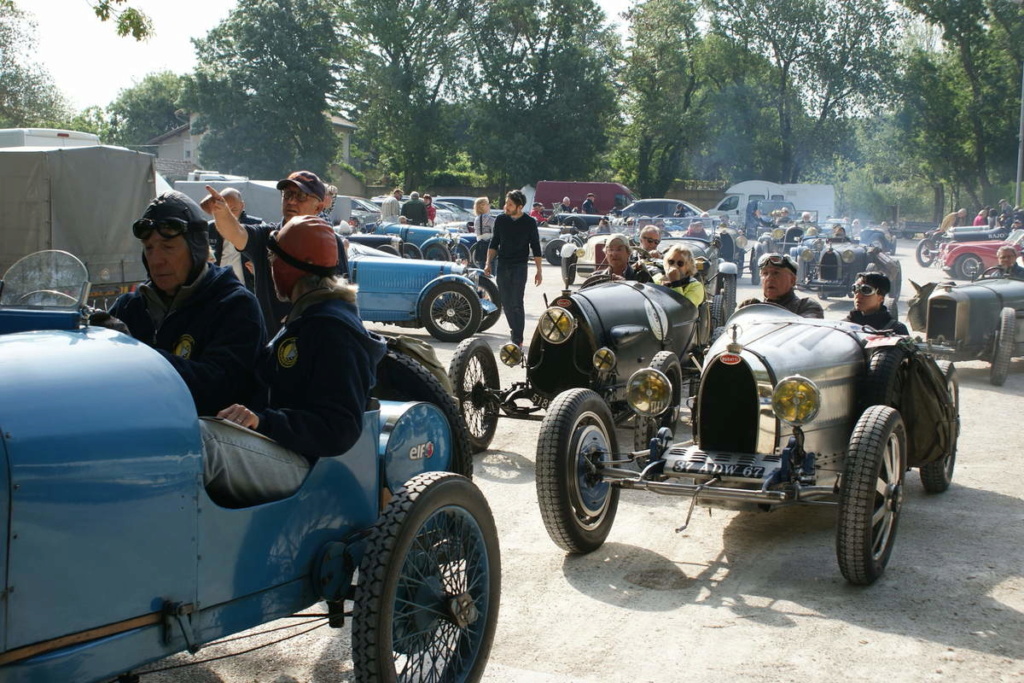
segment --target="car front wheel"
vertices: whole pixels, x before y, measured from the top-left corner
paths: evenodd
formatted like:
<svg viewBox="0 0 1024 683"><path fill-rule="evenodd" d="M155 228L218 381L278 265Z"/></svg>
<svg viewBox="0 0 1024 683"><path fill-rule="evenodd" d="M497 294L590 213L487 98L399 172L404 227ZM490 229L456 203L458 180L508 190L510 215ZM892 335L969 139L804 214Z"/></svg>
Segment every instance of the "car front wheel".
<svg viewBox="0 0 1024 683"><path fill-rule="evenodd" d="M842 575L852 584L869 585L881 576L889 560L894 544L902 504L907 441L905 427L899 412L888 406L875 405L862 414L853 431L840 486L838 511L837 556Z"/></svg>
<svg viewBox="0 0 1024 683"><path fill-rule="evenodd" d="M449 366L448 372L461 413L469 429L470 441L474 453L481 452L488 448L495 434L499 409L497 395L499 377L497 365L489 345L484 339L477 338L464 340L457 348Z"/></svg>
<svg viewBox="0 0 1024 683"><path fill-rule="evenodd" d="M983 270L983 263L977 255L973 254L964 254L956 259L953 268L953 276L959 279L972 280L978 276Z"/></svg>
<svg viewBox="0 0 1024 683"><path fill-rule="evenodd" d="M477 332L481 323L482 312L477 292L461 282L443 282L432 289L422 300L419 313L421 322L430 335L441 341L450 342L459 342Z"/></svg>
<svg viewBox="0 0 1024 683"><path fill-rule="evenodd" d="M353 612L352 655L357 680L370 681L479 680L486 665L496 629L500 598L501 564L497 533L491 510L481 492L469 481L451 473L429 472L414 477L397 492L370 533L359 572Z"/></svg>
<svg viewBox="0 0 1024 683"><path fill-rule="evenodd" d="M586 553L594 551L602 545L610 532L617 510L619 490L603 480L597 470L599 462L610 460L616 452L616 438L611 412L602 398L593 390L576 388L556 396L542 422L536 460L536 487L542 519L549 535L558 546L570 553Z"/></svg>
<svg viewBox="0 0 1024 683"><path fill-rule="evenodd" d="M994 347L990 377L990 383L995 386L1001 386L1005 383L1008 373L1015 342L1016 328L1016 313L1015 309L1007 307L1000 311L1000 325L994 341Z"/></svg>
<svg viewBox="0 0 1024 683"><path fill-rule="evenodd" d="M947 490L951 484L954 470L959 432L959 400L958 381L953 364L948 361L938 361L937 364L946 380L946 386L953 409L954 420L951 424L947 450L941 459L921 466L919 472L923 487L927 493L941 493Z"/></svg>

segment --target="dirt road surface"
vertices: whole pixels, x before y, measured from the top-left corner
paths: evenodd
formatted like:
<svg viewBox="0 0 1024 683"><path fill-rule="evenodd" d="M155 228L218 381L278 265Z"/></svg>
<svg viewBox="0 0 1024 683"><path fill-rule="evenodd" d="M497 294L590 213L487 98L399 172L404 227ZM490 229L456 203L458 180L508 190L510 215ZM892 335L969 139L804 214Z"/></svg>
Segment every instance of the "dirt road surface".
<svg viewBox="0 0 1024 683"><path fill-rule="evenodd" d="M953 486L943 495L925 495L915 471L910 474L894 552L885 575L872 587L852 587L842 579L835 558L835 510L827 507L795 507L771 513L708 512L698 506L687 530L676 533L686 516L688 500L626 490L607 544L588 556L567 556L550 541L541 522L535 489L534 462L540 422L501 420L491 450L476 457L476 481L492 505L500 536L503 569L500 619L485 681L629 681L818 681L842 679L866 681L1024 681L1024 456L1021 451L1024 410L1024 361L1014 361L1005 387L990 386L987 363L960 363L962 429ZM324 628L287 642L230 659L143 677L144 681L254 682L267 683L352 680L349 631ZM544 285L527 289L527 334L531 334L545 302L562 288L558 269L544 264ZM913 259L913 243L902 240L898 255L904 270L902 313L913 290L907 279L921 283L941 279L941 271L921 269ZM236 643L160 663L182 664L246 648L250 644ZM824 302L828 318L843 318L852 307L850 298ZM504 319L483 335L495 349L508 339ZM432 342L446 365L456 345L434 342L422 331L411 332ZM500 365L503 387L524 375ZM738 300L759 295L746 276ZM675 436L689 438L683 424Z"/></svg>

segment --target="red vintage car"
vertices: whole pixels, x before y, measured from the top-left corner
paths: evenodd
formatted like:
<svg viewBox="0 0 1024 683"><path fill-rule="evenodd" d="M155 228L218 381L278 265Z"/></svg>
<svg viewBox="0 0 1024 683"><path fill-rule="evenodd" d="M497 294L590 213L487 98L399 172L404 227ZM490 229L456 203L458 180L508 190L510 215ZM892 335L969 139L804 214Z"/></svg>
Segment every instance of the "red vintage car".
<svg viewBox="0 0 1024 683"><path fill-rule="evenodd" d="M1005 245L1014 246L1020 254L1024 248L1024 230L1018 229L1010 233L1004 241L995 240L971 242L950 242L943 244L940 248L939 258L944 271L955 279L962 279L971 280L976 278L987 269L998 265L997 254L998 249Z"/></svg>

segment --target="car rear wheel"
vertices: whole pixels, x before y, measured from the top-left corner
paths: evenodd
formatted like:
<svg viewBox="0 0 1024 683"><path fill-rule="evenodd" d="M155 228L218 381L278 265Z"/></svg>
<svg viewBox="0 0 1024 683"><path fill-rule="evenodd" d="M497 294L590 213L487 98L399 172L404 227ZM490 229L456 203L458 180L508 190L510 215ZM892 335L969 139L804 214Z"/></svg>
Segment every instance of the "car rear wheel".
<svg viewBox="0 0 1024 683"><path fill-rule="evenodd" d="M889 346L876 349L869 358L867 372L862 385L860 395L860 406L861 412L874 405L885 405L898 409L902 395L904 379L904 367L907 356L906 352L898 348Z"/></svg>
<svg viewBox="0 0 1024 683"><path fill-rule="evenodd" d="M995 386L1003 386L1007 377L1015 342L1016 314L1015 309L1007 307L1001 310L999 329L995 337L990 376L990 383Z"/></svg>
<svg viewBox="0 0 1024 683"><path fill-rule="evenodd" d="M493 279L486 277L481 272L478 282L478 294L481 299L489 301L497 307L493 312L483 315L478 332L482 332L491 328L500 318L502 311L502 306L497 286Z"/></svg>
<svg viewBox="0 0 1024 683"><path fill-rule="evenodd" d="M917 246L916 251L916 258L919 264L923 267L930 267L935 260L938 253L938 248L937 244L933 238L926 238L921 240Z"/></svg>
<svg viewBox="0 0 1024 683"><path fill-rule="evenodd" d="M601 478L597 471L598 463L611 459L618 450L611 412L603 399L593 390L577 388L559 394L552 403L541 425L536 462L536 486L542 519L549 535L558 546L570 553L589 553L600 547L608 536L617 511L619 490Z"/></svg>
<svg viewBox="0 0 1024 683"><path fill-rule="evenodd" d="M838 510L837 555L841 572L850 583L868 586L881 576L889 560L894 544L902 504L907 441L905 427L899 412L888 406L875 405L861 415L853 431L840 485Z"/></svg>
<svg viewBox="0 0 1024 683"><path fill-rule="evenodd" d="M726 318L725 314L723 297L720 293L713 296L710 306L711 322L710 328L713 329L725 325Z"/></svg>
<svg viewBox="0 0 1024 683"><path fill-rule="evenodd" d="M398 251L393 245L387 244L383 244L375 248L378 250L392 255L398 256L400 255Z"/></svg>
<svg viewBox="0 0 1024 683"><path fill-rule="evenodd" d="M976 254L964 254L956 259L952 271L954 277L960 279L972 280L978 276L984 270L982 260Z"/></svg>
<svg viewBox="0 0 1024 683"><path fill-rule="evenodd" d="M501 567L499 544L493 515L482 493L470 481L449 473L430 472L411 479L396 493L371 531L360 567L353 612L352 657L358 681L478 680L484 672L496 629L500 599Z"/></svg>
<svg viewBox="0 0 1024 683"><path fill-rule="evenodd" d="M919 472L923 487L927 493L941 493L947 490L951 484L955 465L957 445L960 425L959 420L959 396L958 381L953 364L948 361L938 361L937 364L946 379L946 386L949 396L954 408L955 421L951 426L951 432L949 436L949 448L942 459L921 466Z"/></svg>
<svg viewBox="0 0 1024 683"><path fill-rule="evenodd" d="M425 246L422 250L423 258L426 260L445 261L450 261L453 259L450 251L446 245L439 243L435 243Z"/></svg>
<svg viewBox="0 0 1024 683"><path fill-rule="evenodd" d="M480 326L482 313L478 295L475 290L460 282L443 282L431 289L421 302L419 313L421 322L430 334L438 340L446 342L459 342L477 332Z"/></svg>
<svg viewBox="0 0 1024 683"><path fill-rule="evenodd" d="M453 385L455 396L468 428L473 453L481 452L487 449L493 439L497 425L499 408L497 394L499 387L499 377L497 365L490 347L485 340L477 338L464 340L457 348L448 369L448 374Z"/></svg>
<svg viewBox="0 0 1024 683"><path fill-rule="evenodd" d="M416 245L405 241L401 246L401 256L408 259L422 259L423 257L422 253Z"/></svg>
<svg viewBox="0 0 1024 683"><path fill-rule="evenodd" d="M725 319L729 318L735 310L736 306L737 290L737 284L736 277L731 275L720 275L719 277L723 278L722 283L722 288L721 293L723 297L723 315Z"/></svg>
<svg viewBox="0 0 1024 683"><path fill-rule="evenodd" d="M463 242L457 242L454 246L454 259L462 263L469 263L471 258L470 249Z"/></svg>

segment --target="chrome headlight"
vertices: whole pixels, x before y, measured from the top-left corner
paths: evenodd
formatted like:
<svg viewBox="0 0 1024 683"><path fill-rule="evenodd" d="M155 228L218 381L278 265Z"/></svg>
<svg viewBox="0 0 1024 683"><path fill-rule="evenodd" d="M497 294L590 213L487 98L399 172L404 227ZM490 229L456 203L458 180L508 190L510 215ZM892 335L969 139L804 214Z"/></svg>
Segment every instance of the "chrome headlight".
<svg viewBox="0 0 1024 683"><path fill-rule="evenodd" d="M517 345L513 343L506 343L499 351L499 357L502 363L509 367L514 367L520 364L523 358L523 353L521 348Z"/></svg>
<svg viewBox="0 0 1024 683"><path fill-rule="evenodd" d="M592 363L595 370L599 372L606 372L612 370L616 366L617 360L615 353L610 349L606 347L602 347L595 352L592 359Z"/></svg>
<svg viewBox="0 0 1024 683"><path fill-rule="evenodd" d="M825 243L823 239L820 238L815 240L813 244L813 248L820 251L824 249Z"/></svg>
<svg viewBox="0 0 1024 683"><path fill-rule="evenodd" d="M810 249L806 249L801 251L798 258L802 261L809 262L815 259L815 253Z"/></svg>
<svg viewBox="0 0 1024 683"><path fill-rule="evenodd" d="M664 413L670 406L672 395L672 389L671 382L664 373L652 368L644 368L634 373L629 379L627 385L627 402L636 413L646 417L653 417Z"/></svg>
<svg viewBox="0 0 1024 683"><path fill-rule="evenodd" d="M849 264L854 262L856 255L852 249L847 250L843 251L840 258L844 263Z"/></svg>
<svg viewBox="0 0 1024 683"><path fill-rule="evenodd" d="M771 233L773 239L778 240L782 240L785 236L785 230L781 228L774 228Z"/></svg>
<svg viewBox="0 0 1024 683"><path fill-rule="evenodd" d="M403 241L400 237L396 236L392 236L390 239L392 245L397 248L401 248L400 247Z"/></svg>
<svg viewBox="0 0 1024 683"><path fill-rule="evenodd" d="M577 258L581 258L586 255L585 254L585 250L581 247L576 249L574 253Z"/></svg>
<svg viewBox="0 0 1024 683"><path fill-rule="evenodd" d="M782 421L793 426L800 426L814 419L820 407L820 393L813 381L798 375L785 378L778 382L772 394L772 407L775 414Z"/></svg>
<svg viewBox="0 0 1024 683"><path fill-rule="evenodd" d="M542 315L538 324L538 329L543 339L552 344L562 344L569 340L578 325L574 316L567 310L557 306L549 307Z"/></svg>
<svg viewBox="0 0 1024 683"><path fill-rule="evenodd" d="M735 245L741 249L745 249L748 243L747 237L740 235L735 238Z"/></svg>

